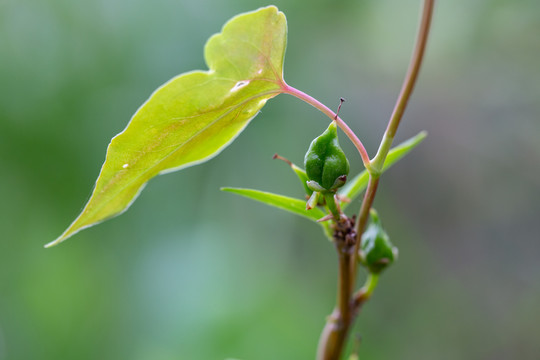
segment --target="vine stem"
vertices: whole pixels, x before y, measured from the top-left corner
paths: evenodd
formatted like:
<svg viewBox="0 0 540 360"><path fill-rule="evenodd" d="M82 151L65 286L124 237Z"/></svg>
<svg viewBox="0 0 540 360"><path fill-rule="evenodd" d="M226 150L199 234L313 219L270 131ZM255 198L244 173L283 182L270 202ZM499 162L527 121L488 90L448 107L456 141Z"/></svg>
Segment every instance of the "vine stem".
<svg viewBox="0 0 540 360"><path fill-rule="evenodd" d="M341 118L329 108L313 97L287 84L282 85L283 92L296 97L302 100L316 108L333 120L337 122L336 123L340 128L350 139L357 149L362 159L362 161L366 169L370 169L370 158L362 142Z"/></svg>
<svg viewBox="0 0 540 360"><path fill-rule="evenodd" d="M363 232L367 224L369 213L376 195L383 166L415 85L423 58L430 28L435 0L424 0L421 20L412 56L400 93L375 157L371 161L363 144L341 118L326 106L317 100L301 91L283 83L282 88L283 92L294 96L315 107L336 122L356 147L369 174L369 180L354 229L356 236L351 246L336 246L338 254L339 265L337 306L329 317L321 335L317 352L317 360L339 360L343 352L349 331L361 307L370 297L377 283L378 277L374 274L369 275L365 285L353 295L352 291L356 283L358 264L357 257Z"/></svg>
<svg viewBox="0 0 540 360"><path fill-rule="evenodd" d="M424 55L430 28L434 5L435 0L424 0L423 5L422 15L414 49L402 87L377 153L371 164L372 165L368 185L358 217L356 227L357 239L355 245L355 254L357 254L359 249L362 235L368 220L369 212L371 208L377 191L379 179L385 161L393 141L395 134L400 123L415 85ZM356 278L358 262L354 260L351 265L351 277L354 283Z"/></svg>
<svg viewBox="0 0 540 360"><path fill-rule="evenodd" d="M395 134L400 123L415 85L424 55L430 28L434 5L435 0L424 0L422 16L415 45L408 69L399 95L377 153L372 161L372 165L375 170L381 170L394 138Z"/></svg>
<svg viewBox="0 0 540 360"><path fill-rule="evenodd" d="M348 277L353 286L356 282L358 263L356 258L361 244L361 238L369 217L369 213L376 195L383 166L404 113L418 77L419 70L423 59L429 33L435 0L424 0L421 20L411 60L399 95L377 153L374 159L370 161L369 180L355 226L356 234L356 240L354 246L353 259L350 263L350 273ZM347 333L364 302L370 297L377 282L378 278L369 276L365 286L353 295L350 304L351 308L349 312L349 323L344 325L344 332L338 337L342 342L341 347L336 354L328 357L323 360L339 360L344 346Z"/></svg>

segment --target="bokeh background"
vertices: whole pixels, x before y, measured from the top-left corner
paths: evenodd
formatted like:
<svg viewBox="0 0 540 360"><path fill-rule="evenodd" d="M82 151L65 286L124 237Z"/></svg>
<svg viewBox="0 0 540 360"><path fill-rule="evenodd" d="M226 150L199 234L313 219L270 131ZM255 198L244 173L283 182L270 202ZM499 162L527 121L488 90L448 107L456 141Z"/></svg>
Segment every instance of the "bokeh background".
<svg viewBox="0 0 540 360"><path fill-rule="evenodd" d="M320 331L335 302L336 260L333 247L311 222L218 190L220 186L252 187L299 197L302 190L287 166L270 158L276 152L300 164L309 143L329 123L325 117L299 100L283 95L271 101L236 141L211 162L152 180L126 214L82 232L60 246L46 250L42 246L59 235L80 211L91 191L111 137L123 129L132 114L154 89L180 72L204 68L203 43L233 15L269 4L260 0L151 0L4 0L0 2L0 360L51 359L187 360L236 358L246 360L313 359ZM379 288L360 316L354 337L361 336L361 359L442 360L469 359L540 359L540 332L540 2L533 0L438 0L425 66L398 135L398 142L426 129L430 134L423 144L383 177L376 204L391 237L400 250L400 260L382 278ZM285 68L286 81L334 108L345 97L342 115L374 154L404 76L413 43L420 6L419 0L274 0L288 18L289 34ZM355 150L343 135L341 141L357 171L361 170Z"/></svg>

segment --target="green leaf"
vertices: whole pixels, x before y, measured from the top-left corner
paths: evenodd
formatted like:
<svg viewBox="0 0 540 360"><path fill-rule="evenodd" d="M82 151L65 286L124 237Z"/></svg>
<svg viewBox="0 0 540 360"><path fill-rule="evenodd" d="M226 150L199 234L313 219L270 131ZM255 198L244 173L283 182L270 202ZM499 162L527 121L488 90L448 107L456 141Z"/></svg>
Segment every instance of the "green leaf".
<svg viewBox="0 0 540 360"><path fill-rule="evenodd" d="M287 29L285 16L273 5L256 11L239 15L227 22L220 33L211 37L205 47L205 58L210 70L185 73L174 78L156 90L134 115L125 130L113 138L108 148L106 158L90 199L79 216L60 237L45 246L47 247L58 244L82 229L91 226L125 211L152 177L204 162L215 156L237 137L269 99L281 93L283 88L282 69L285 50Z"/></svg>
<svg viewBox="0 0 540 360"><path fill-rule="evenodd" d="M317 223L323 227L327 236L331 239L332 238L328 226L328 222L317 222L317 220L327 215L319 208L314 208L310 210L306 210L306 200L302 200L285 196L257 190L241 188L233 188L225 187L220 190L237 194L263 203L280 209L288 211L306 218Z"/></svg>
<svg viewBox="0 0 540 360"><path fill-rule="evenodd" d="M402 158L423 141L427 134L424 130L422 132L398 145L390 150L385 160L383 168L383 173L395 163ZM351 200L351 202L367 187L369 176L368 172L364 170L353 179L347 182L347 183L339 192L339 194ZM343 209L347 207L349 203L341 202L341 208Z"/></svg>
<svg viewBox="0 0 540 360"><path fill-rule="evenodd" d="M224 187L220 190L233 193L279 208L307 218L315 222L326 215L323 211L318 208L314 208L310 210L306 210L306 200L303 200L285 196L257 190L242 188L236 188Z"/></svg>
<svg viewBox="0 0 540 360"><path fill-rule="evenodd" d="M391 149L388 154L383 167L383 171L387 170L391 166L402 158L418 145L425 139L427 135L427 131L422 131L415 136L405 141Z"/></svg>

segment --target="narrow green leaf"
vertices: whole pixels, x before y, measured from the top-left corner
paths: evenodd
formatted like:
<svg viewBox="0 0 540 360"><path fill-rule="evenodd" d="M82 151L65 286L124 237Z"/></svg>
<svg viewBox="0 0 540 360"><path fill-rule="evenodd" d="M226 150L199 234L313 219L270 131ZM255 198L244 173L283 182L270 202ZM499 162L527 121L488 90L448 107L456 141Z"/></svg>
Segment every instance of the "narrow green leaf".
<svg viewBox="0 0 540 360"><path fill-rule="evenodd" d="M391 166L402 158L418 145L425 139L427 135L427 131L422 131L415 136L405 141L391 149L388 154L383 167L383 171L387 170Z"/></svg>
<svg viewBox="0 0 540 360"><path fill-rule="evenodd" d="M306 210L306 200L303 200L261 191L257 190L241 188L233 188L225 187L220 190L237 194L263 203L280 209L285 210L306 218L317 223L323 227L326 236L332 239L332 236L327 222L317 222L317 220L327 215L319 208L314 208L310 210Z"/></svg>
<svg viewBox="0 0 540 360"><path fill-rule="evenodd" d="M315 222L326 215L320 208L314 208L310 210L306 210L306 200L303 200L285 196L257 190L241 188L235 188L225 187L220 190L233 193L279 208L307 218Z"/></svg>
<svg viewBox="0 0 540 360"><path fill-rule="evenodd" d="M383 173L395 163L402 158L418 145L427 136L427 132L424 131L398 145L390 150L385 160L383 168ZM353 179L346 184L339 192L340 195L350 199L352 201L367 187L369 176L368 172L364 170ZM348 203L343 202L341 205L342 209L347 208Z"/></svg>
<svg viewBox="0 0 540 360"><path fill-rule="evenodd" d="M56 245L82 229L117 215L126 210L149 180L156 175L174 171L206 161L215 156L236 138L269 99L281 93L283 88L282 69L285 50L287 29L285 16L273 5L256 11L239 15L227 22L220 33L211 37L205 47L205 58L210 71L194 71L177 76L155 91L134 115L125 130L113 138L108 148L106 158L90 199L79 216L60 237L45 246Z"/></svg>

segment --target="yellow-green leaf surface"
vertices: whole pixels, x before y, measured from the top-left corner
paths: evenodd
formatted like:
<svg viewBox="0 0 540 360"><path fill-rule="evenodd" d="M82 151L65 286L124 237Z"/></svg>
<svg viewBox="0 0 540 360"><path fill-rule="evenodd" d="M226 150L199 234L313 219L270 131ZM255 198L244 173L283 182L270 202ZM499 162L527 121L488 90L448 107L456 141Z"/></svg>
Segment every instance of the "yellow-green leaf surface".
<svg viewBox="0 0 540 360"><path fill-rule="evenodd" d="M390 168L391 166L402 158L423 141L428 134L424 131L420 132L420 133L396 146L390 150L385 160L382 171L384 172ZM353 200L367 187L369 176L368 172L364 170L339 190L339 194L351 200ZM350 204L346 202L341 202L341 208L344 209Z"/></svg>
<svg viewBox="0 0 540 360"><path fill-rule="evenodd" d="M280 209L285 210L308 219L315 222L327 215L320 209L316 207L310 210L306 210L306 200L302 200L272 193L252 189L240 188L231 188L225 187L220 189L223 191L234 193L263 203ZM318 222L324 229L326 235L331 238L331 234L327 222Z"/></svg>
<svg viewBox="0 0 540 360"><path fill-rule="evenodd" d="M113 138L108 148L106 158L90 199L79 216L60 237L46 246L58 244L80 230L117 215L126 210L133 201L149 179L157 175L177 170L206 161L215 156L235 139L264 105L266 101L282 92L283 83L282 69L285 50L287 29L285 16L274 5L248 13L238 15L224 25L222 32L211 37L205 47L205 58L210 71L194 71L177 76L155 91L151 96L137 111L124 131Z"/></svg>

